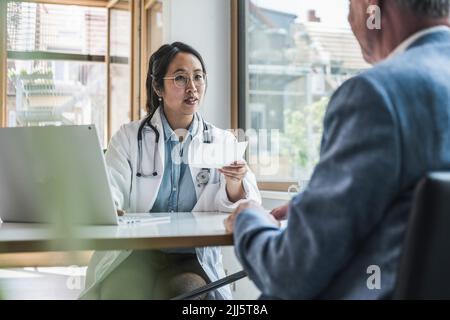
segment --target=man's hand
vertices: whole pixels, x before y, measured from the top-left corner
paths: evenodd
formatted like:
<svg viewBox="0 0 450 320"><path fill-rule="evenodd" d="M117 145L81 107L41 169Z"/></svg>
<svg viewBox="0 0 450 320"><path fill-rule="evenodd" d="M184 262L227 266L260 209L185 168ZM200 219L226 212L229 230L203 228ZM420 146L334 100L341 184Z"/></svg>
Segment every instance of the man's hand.
<svg viewBox="0 0 450 320"><path fill-rule="evenodd" d="M125 213L125 211L123 210L118 209L117 211L117 215L119 216L123 216Z"/></svg>
<svg viewBox="0 0 450 320"><path fill-rule="evenodd" d="M289 203L288 203L284 205L273 209L271 212L271 213L276 220L286 220L289 207Z"/></svg>
<svg viewBox="0 0 450 320"><path fill-rule="evenodd" d="M239 205L224 221L225 228L228 233L233 233L234 229L234 225L237 215L247 209L251 209L255 211L258 211L260 214L268 216L268 217L275 226L279 227L280 225L279 221L275 220L275 219L271 214L267 213L263 207L256 202L254 201L248 201Z"/></svg>

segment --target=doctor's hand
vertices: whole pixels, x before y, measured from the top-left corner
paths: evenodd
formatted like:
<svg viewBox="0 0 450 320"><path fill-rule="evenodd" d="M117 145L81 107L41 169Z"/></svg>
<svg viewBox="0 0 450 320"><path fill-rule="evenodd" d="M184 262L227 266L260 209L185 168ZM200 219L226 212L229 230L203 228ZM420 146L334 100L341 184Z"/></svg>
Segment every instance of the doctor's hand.
<svg viewBox="0 0 450 320"><path fill-rule="evenodd" d="M278 221L260 205L257 202L253 201L246 201L241 204L224 220L224 224L225 228L228 233L233 233L234 231L234 226L236 218L240 213L247 209L250 209L257 212L262 215L266 215L270 222L274 225L278 227L282 224Z"/></svg>
<svg viewBox="0 0 450 320"><path fill-rule="evenodd" d="M233 184L240 183L244 178L248 170L247 167L247 163L243 160L239 161L236 161L233 163L227 166L221 167L223 168L218 169L220 173L224 174L227 183Z"/></svg>
<svg viewBox="0 0 450 320"><path fill-rule="evenodd" d="M120 216L124 216L125 212L125 210L122 210L118 209L117 211L117 215Z"/></svg>
<svg viewBox="0 0 450 320"><path fill-rule="evenodd" d="M221 173L225 176L226 184L226 190L228 198L233 203L246 198L246 193L243 186L243 180L248 170L247 165L245 161L236 161L230 165L218 169L220 173Z"/></svg>

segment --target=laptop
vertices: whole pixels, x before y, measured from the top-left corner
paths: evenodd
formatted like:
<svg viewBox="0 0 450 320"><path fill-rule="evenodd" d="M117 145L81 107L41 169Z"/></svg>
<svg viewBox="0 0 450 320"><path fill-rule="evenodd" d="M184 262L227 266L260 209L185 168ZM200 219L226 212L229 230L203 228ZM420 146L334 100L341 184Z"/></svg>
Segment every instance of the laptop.
<svg viewBox="0 0 450 320"><path fill-rule="evenodd" d="M118 218L114 204L105 162L97 131L95 125L81 125L79 126L61 126L0 128L0 219L5 222L50 223L85 225L114 225L147 222L157 222L170 219L167 214L140 213L131 214Z"/></svg>

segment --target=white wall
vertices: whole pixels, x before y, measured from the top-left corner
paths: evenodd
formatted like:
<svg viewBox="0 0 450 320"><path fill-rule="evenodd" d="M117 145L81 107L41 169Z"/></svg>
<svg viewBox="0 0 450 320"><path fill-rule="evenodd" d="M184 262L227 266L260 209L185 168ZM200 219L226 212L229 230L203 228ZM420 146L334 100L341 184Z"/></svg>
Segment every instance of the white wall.
<svg viewBox="0 0 450 320"><path fill-rule="evenodd" d="M182 41L192 46L199 51L205 61L208 75L208 87L206 95L201 111L206 120L221 128L226 129L230 128L231 121L230 112L230 82L231 76L230 59L231 55L230 38L231 30L230 1L218 0L163 0L164 42L169 43L176 41Z"/></svg>

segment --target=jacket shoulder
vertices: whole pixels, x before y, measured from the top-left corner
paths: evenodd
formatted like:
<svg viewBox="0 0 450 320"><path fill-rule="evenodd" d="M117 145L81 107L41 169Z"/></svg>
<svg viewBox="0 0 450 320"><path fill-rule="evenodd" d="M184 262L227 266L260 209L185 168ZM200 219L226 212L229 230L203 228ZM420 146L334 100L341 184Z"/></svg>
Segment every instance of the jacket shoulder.
<svg viewBox="0 0 450 320"><path fill-rule="evenodd" d="M121 126L119 131L132 132L134 132L135 130L136 134L139 128L139 127L143 120L136 120L138 121L134 121L124 124Z"/></svg>
<svg viewBox="0 0 450 320"><path fill-rule="evenodd" d="M111 143L122 143L126 142L129 144L131 144L133 140L131 139L137 139L137 133L140 125L143 120L137 120L139 121L135 121L121 125L121 126L118 131L114 133L111 139Z"/></svg>
<svg viewBox="0 0 450 320"><path fill-rule="evenodd" d="M402 83L411 83L420 82L424 80L429 81L433 78L427 75L434 74L438 74L443 72L442 66L448 65L450 58L450 43L443 43L439 46L434 44L426 44L417 45L398 55L388 59L376 65L372 68L362 73L361 75L372 80L401 86Z"/></svg>

